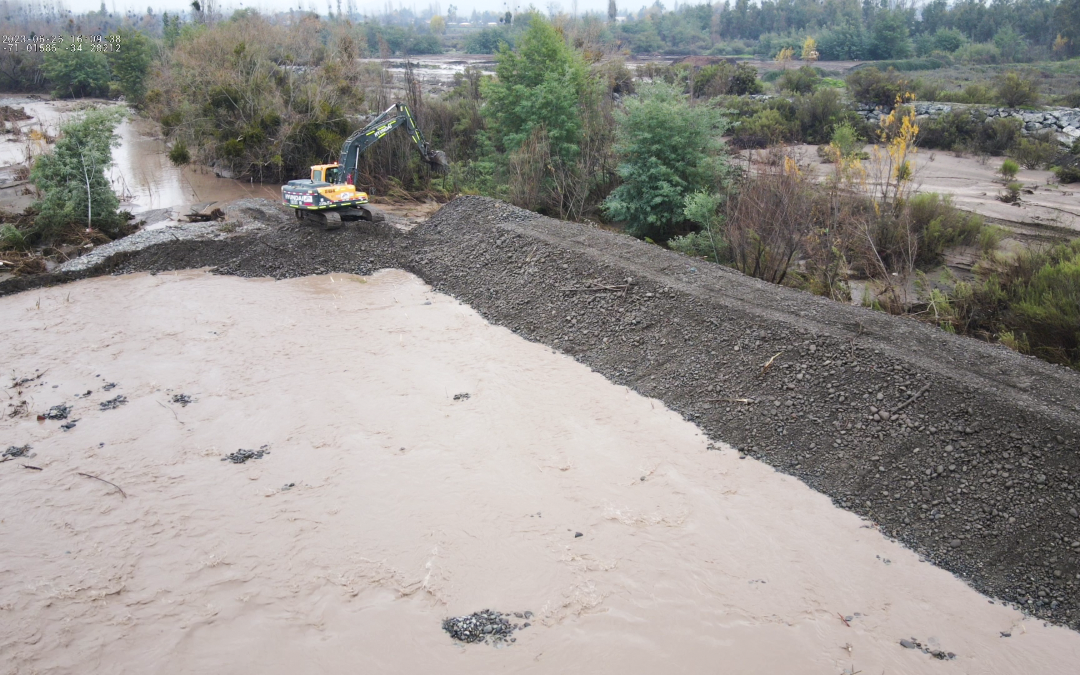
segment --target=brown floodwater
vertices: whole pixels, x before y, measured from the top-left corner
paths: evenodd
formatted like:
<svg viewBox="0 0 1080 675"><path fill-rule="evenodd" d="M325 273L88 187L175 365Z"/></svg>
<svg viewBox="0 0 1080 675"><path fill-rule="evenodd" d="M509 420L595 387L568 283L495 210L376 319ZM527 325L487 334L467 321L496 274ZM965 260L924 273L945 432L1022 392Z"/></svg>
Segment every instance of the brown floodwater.
<svg viewBox="0 0 1080 675"><path fill-rule="evenodd" d="M562 673L1068 673L1080 662L1080 635L1030 619L977 593L799 482L726 447L712 450L699 429L659 403L613 384L572 359L485 322L477 313L400 270L367 278L337 275L278 281L190 273L103 277L0 299L0 349L5 377L43 375L22 390L8 389L0 432L2 446L31 444L33 456L0 464L0 668L2 673ZM486 609L535 612L534 622L505 647L455 644L441 628L442 618ZM62 403L72 405L73 430L32 417ZM226 453L266 445L271 453L243 464L220 461ZM947 663L898 643L905 637L957 655ZM128 400L115 410L100 410L100 403L121 394ZM26 399L31 415L11 418L5 413ZM185 407L171 401L177 393L195 399Z"/></svg>
<svg viewBox="0 0 1080 675"><path fill-rule="evenodd" d="M118 145L113 148L113 165L106 171L114 190L121 199L121 207L135 214L154 209L175 207L183 212L186 206L251 197L260 197L276 201L280 199L280 186L222 178L206 167L195 166L175 167L168 158L166 145L157 132L155 124L132 114L117 127ZM50 101L27 96L7 96L0 99L0 104L23 108L33 118L18 123L24 134L17 138L11 135L0 137L0 167L26 163L27 158L48 151L44 141L30 139L30 131L37 130L55 137L61 124L76 117L80 109L88 105L108 106L116 103L102 100Z"/></svg>

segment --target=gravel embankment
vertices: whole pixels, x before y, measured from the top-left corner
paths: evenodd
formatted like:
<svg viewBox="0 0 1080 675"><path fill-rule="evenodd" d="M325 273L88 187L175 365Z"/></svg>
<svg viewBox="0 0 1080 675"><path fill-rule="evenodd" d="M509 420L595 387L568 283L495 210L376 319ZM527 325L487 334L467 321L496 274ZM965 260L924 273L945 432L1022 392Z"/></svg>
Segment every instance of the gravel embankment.
<svg viewBox="0 0 1080 675"><path fill-rule="evenodd" d="M386 267L404 268L474 307L491 321L567 353L613 380L662 401L701 426L713 439L726 442L829 495L839 505L867 517L887 533L994 597L1022 605L1036 615L1080 629L1080 374L977 341L950 335L931 327L768 284L616 234L544 218L492 199L460 197L407 235L365 224L331 232L316 231L275 215L264 228L222 239L167 242L106 260L85 274L216 266L219 273L283 278L332 272L367 273ZM0 283L0 295L70 277L45 274L36 280Z"/></svg>

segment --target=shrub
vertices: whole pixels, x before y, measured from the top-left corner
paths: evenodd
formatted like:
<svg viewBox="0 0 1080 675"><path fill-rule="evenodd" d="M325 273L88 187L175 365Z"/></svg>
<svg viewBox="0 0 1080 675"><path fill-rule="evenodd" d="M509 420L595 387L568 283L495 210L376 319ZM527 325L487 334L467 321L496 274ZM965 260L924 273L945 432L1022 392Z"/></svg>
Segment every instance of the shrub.
<svg viewBox="0 0 1080 675"><path fill-rule="evenodd" d="M1067 184L1080 182L1080 158L1075 155L1068 155L1060 164L1053 169L1060 183Z"/></svg>
<svg viewBox="0 0 1080 675"><path fill-rule="evenodd" d="M1039 97L1037 83L1033 77L1023 77L1018 73L1010 71L1000 78L997 85L997 94L1000 101L1005 105L1012 108L1037 105Z"/></svg>
<svg viewBox="0 0 1080 675"><path fill-rule="evenodd" d="M948 196L941 196L935 193L919 193L908 201L906 217L910 219L911 229L918 239L918 252L915 261L920 265L926 266L939 263L945 250L950 247L961 245L973 245L979 242L980 233L984 228L984 221L980 216L962 211L954 206Z"/></svg>
<svg viewBox="0 0 1080 675"><path fill-rule="evenodd" d="M782 74L776 82L777 87L783 91L787 91L798 94L806 94L812 92L820 81L821 77L815 68L807 65L795 70L784 70Z"/></svg>
<svg viewBox="0 0 1080 675"><path fill-rule="evenodd" d="M1011 181L1015 177L1019 170L1019 165L1014 161L1010 159L1006 159L1002 164L999 170L1001 176L1008 181Z"/></svg>
<svg viewBox="0 0 1080 675"><path fill-rule="evenodd" d="M854 127L850 124L845 122L835 126L829 143L835 147L842 157L846 157L851 156L861 151L864 144L862 139Z"/></svg>
<svg viewBox="0 0 1080 675"><path fill-rule="evenodd" d="M897 98L908 91L908 83L901 79L896 71L891 69L883 72L873 66L856 69L846 79L849 92L856 101L890 108L895 102Z"/></svg>
<svg viewBox="0 0 1080 675"><path fill-rule="evenodd" d="M62 125L61 135L50 154L40 155L35 162L30 178L44 196L35 206L38 213L30 235L35 242L54 240L65 227L76 223L88 227L94 227L111 237L120 235L123 221L117 211L119 203L106 174L106 168L111 161L111 150L117 139L114 131L123 116L122 108L89 111L80 118Z"/></svg>
<svg viewBox="0 0 1080 675"><path fill-rule="evenodd" d="M995 156L1001 156L1017 145L1022 137L1023 122L1016 118L1002 118L998 117L979 125L979 136L976 142L976 150Z"/></svg>
<svg viewBox="0 0 1080 675"><path fill-rule="evenodd" d="M822 89L814 93L800 96L794 101L795 109L795 118L799 126L799 130L802 140L809 143L820 143L827 142L831 137L835 126L843 121L848 116L848 112L842 104L839 93L833 89Z"/></svg>
<svg viewBox="0 0 1080 675"><path fill-rule="evenodd" d="M778 111L774 109L767 109L759 112L748 119L742 120L734 131L732 140L735 147L748 148L760 148L790 140L796 135L796 123L788 120Z"/></svg>
<svg viewBox="0 0 1080 675"><path fill-rule="evenodd" d="M0 228L0 248L5 248L22 250L28 248L29 244L24 233L12 224L3 224Z"/></svg>
<svg viewBox="0 0 1080 675"><path fill-rule="evenodd" d="M956 150L967 147L974 142L978 135L978 126L982 123L972 118L967 112L954 110L920 126L918 141L920 146L928 148L950 150Z"/></svg>
<svg viewBox="0 0 1080 675"><path fill-rule="evenodd" d="M686 235L671 238L667 243L669 248L676 251L690 256L707 259L713 262L725 262L727 257L725 254L727 250L726 244L722 239L716 243L722 260L717 260L713 247L713 243L707 232L692 232Z"/></svg>
<svg viewBox="0 0 1080 675"><path fill-rule="evenodd" d="M992 43L968 43L957 50L954 54L955 59L961 63L981 65L998 63L1000 59L1000 53L997 47Z"/></svg>
<svg viewBox="0 0 1080 675"><path fill-rule="evenodd" d="M75 43L60 43L54 52L45 52L42 70L53 86L55 96L76 98L80 97L105 95L109 91L110 71L106 57L103 52L85 51L71 51Z"/></svg>
<svg viewBox="0 0 1080 675"><path fill-rule="evenodd" d="M958 284L951 298L957 314L956 325L967 333L994 336L1022 352L1032 354L1049 361L1080 368L1080 238L1046 249L1024 249L1011 259L996 258L976 268L979 278L976 284L962 286Z"/></svg>
<svg viewBox="0 0 1080 675"><path fill-rule="evenodd" d="M168 156L171 162L175 166L182 166L190 163L191 159L190 153L185 142L181 140L175 143L168 153Z"/></svg>
<svg viewBox="0 0 1080 675"><path fill-rule="evenodd" d="M684 198L699 190L713 191L728 172L727 160L718 154L723 147L720 136L728 126L728 121L712 100L692 106L687 99L676 87L662 83L641 86L639 95L627 99L623 110L617 114L616 141L615 149L620 161L617 171L623 182L604 201L604 210L609 217L625 223L628 232L635 236L666 239L678 223L683 223Z"/></svg>
<svg viewBox="0 0 1080 675"><path fill-rule="evenodd" d="M1018 204L1020 201L1020 195L1022 187L1022 184L1015 182L1010 182L1006 185L1005 192L999 193L998 197L999 201L1010 204Z"/></svg>
<svg viewBox="0 0 1080 675"><path fill-rule="evenodd" d="M932 37L933 49L950 53L955 52L962 47L965 41L964 35L958 30L951 28L939 28Z"/></svg>

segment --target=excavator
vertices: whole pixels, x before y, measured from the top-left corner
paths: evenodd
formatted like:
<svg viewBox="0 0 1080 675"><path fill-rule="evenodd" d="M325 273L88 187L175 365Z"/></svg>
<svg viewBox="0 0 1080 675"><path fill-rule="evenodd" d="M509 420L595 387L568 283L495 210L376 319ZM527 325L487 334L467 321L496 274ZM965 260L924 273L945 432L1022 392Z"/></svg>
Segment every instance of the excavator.
<svg viewBox="0 0 1080 675"><path fill-rule="evenodd" d="M385 219L383 214L369 205L368 194L358 189L355 184L360 156L371 146L396 128L404 126L417 146L423 160L439 173L446 173L450 168L445 153L431 148L418 127L407 105L399 102L394 104L363 128L350 135L343 144L338 163L311 166L310 179L290 180L281 190L284 204L294 209L297 219L309 221L326 229L335 229L342 226L343 222L360 220L377 221Z"/></svg>

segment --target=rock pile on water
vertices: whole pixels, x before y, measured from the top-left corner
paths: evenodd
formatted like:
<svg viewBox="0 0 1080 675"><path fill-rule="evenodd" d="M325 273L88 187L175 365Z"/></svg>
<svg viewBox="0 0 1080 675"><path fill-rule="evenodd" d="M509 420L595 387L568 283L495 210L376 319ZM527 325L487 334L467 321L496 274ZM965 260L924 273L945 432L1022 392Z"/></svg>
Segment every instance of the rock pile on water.
<svg viewBox="0 0 1080 675"><path fill-rule="evenodd" d="M247 462L248 460L261 458L265 455L270 453L268 446L264 445L258 450L244 449L240 449L223 457L221 461L228 461L237 464L241 464Z"/></svg>
<svg viewBox="0 0 1080 675"><path fill-rule="evenodd" d="M6 459L12 459L20 457L26 457L32 447L28 444L23 446L10 446L3 452L2 457Z"/></svg>
<svg viewBox="0 0 1080 675"><path fill-rule="evenodd" d="M47 412L40 416L41 419L58 420L63 420L67 418L73 407L63 404L51 407Z"/></svg>
<svg viewBox="0 0 1080 675"><path fill-rule="evenodd" d="M454 639L465 643L487 642L492 644L517 641L512 635L514 631L531 626L528 622L521 624L513 623L510 617L522 619L532 618L532 612L526 612L504 613L487 609L465 616L445 618L441 627Z"/></svg>
<svg viewBox="0 0 1080 675"><path fill-rule="evenodd" d="M100 410L110 410L115 409L128 402L127 397L123 395L119 395L116 397L104 402L100 403Z"/></svg>
<svg viewBox="0 0 1080 675"><path fill-rule="evenodd" d="M175 394L171 399L173 403L179 404L183 407L185 407L193 401L191 397L185 394Z"/></svg>

